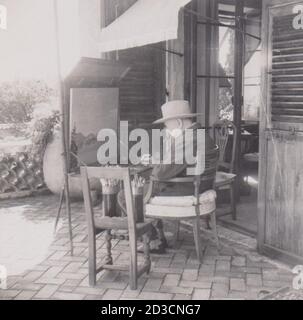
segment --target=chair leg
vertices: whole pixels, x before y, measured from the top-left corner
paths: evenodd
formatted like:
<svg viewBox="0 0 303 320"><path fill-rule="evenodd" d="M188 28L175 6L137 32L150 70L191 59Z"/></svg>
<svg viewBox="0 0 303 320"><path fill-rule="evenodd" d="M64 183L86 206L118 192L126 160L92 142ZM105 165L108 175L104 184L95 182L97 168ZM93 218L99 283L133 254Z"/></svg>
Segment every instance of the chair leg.
<svg viewBox="0 0 303 320"><path fill-rule="evenodd" d="M200 227L200 217L197 217L194 222L193 225L194 236L195 244L197 255L198 260L201 264L202 262L202 257L203 259L202 250L201 236Z"/></svg>
<svg viewBox="0 0 303 320"><path fill-rule="evenodd" d="M106 243L107 256L106 257L106 264L111 265L113 264L113 261L111 253L111 247L112 249L111 241L112 239L111 230L107 230L106 233L105 237Z"/></svg>
<svg viewBox="0 0 303 320"><path fill-rule="evenodd" d="M211 230L210 222L210 218L207 216L206 218L206 222L207 230Z"/></svg>
<svg viewBox="0 0 303 320"><path fill-rule="evenodd" d="M216 244L218 251L220 248L220 244L217 230L216 217L216 212L214 212L210 215L211 221L213 232L215 239Z"/></svg>
<svg viewBox="0 0 303 320"><path fill-rule="evenodd" d="M95 286L96 284L96 271L97 273L96 266L96 240L94 232L92 235L89 235L89 245L88 250L89 248L89 262L88 260L89 266L89 285L91 286Z"/></svg>
<svg viewBox="0 0 303 320"><path fill-rule="evenodd" d="M136 290L137 288L137 283L138 279L137 274L138 276L137 263L137 239L135 236L130 233L129 236L129 241L131 258L130 265L130 289L132 290Z"/></svg>
<svg viewBox="0 0 303 320"><path fill-rule="evenodd" d="M163 222L162 220L158 219L156 223L156 228L158 233L159 239L164 246L164 247L168 247L167 241L165 235L164 231Z"/></svg>
<svg viewBox="0 0 303 320"><path fill-rule="evenodd" d="M144 264L148 266L148 268L146 272L148 275L150 272L151 266L150 249L151 234L149 233L148 233L143 236L144 248Z"/></svg>
<svg viewBox="0 0 303 320"><path fill-rule="evenodd" d="M178 220L176 221L175 222L175 233L173 237L173 247L175 247L177 243L177 242L179 239L180 225L180 221Z"/></svg>
<svg viewBox="0 0 303 320"><path fill-rule="evenodd" d="M231 211L233 220L237 220L236 206L235 189L235 183L234 181L230 188L231 207Z"/></svg>

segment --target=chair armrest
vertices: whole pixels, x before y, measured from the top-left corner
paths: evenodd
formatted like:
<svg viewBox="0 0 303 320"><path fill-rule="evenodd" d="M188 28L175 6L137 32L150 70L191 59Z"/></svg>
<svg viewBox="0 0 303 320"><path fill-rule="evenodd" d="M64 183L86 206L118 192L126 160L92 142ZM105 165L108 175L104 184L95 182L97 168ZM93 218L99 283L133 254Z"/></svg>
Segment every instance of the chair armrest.
<svg viewBox="0 0 303 320"><path fill-rule="evenodd" d="M197 180L194 179L196 178L192 176L190 177L183 177L175 178L167 180L160 180L153 178L151 179L155 182L166 183L193 183Z"/></svg>
<svg viewBox="0 0 303 320"><path fill-rule="evenodd" d="M225 162L221 162L218 164L218 168L220 172L220 169L226 170L230 173L234 173L233 172L232 164L230 163Z"/></svg>
<svg viewBox="0 0 303 320"><path fill-rule="evenodd" d="M143 203L145 205L149 203L147 202L149 202L151 198L153 193L153 189L154 183L153 179L150 179L148 189L146 195L144 196Z"/></svg>
<svg viewBox="0 0 303 320"><path fill-rule="evenodd" d="M144 205L148 204L148 203L151 198L153 194L154 183L156 182L163 183L191 183L195 184L196 182L196 181L195 177L185 177L175 178L168 180L160 180L153 177L151 177L150 180L147 192L145 196L143 201Z"/></svg>

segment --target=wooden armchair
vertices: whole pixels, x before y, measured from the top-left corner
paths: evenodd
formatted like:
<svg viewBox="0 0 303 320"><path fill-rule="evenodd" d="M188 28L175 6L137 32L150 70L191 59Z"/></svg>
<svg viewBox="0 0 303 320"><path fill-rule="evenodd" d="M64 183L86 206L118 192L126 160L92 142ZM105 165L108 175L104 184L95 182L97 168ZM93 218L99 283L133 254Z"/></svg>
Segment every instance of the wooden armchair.
<svg viewBox="0 0 303 320"><path fill-rule="evenodd" d="M150 221L139 223L136 222L134 209L132 192L129 169L125 168L111 168L89 167L81 167L81 172L84 200L86 215L88 230L89 252L89 284L94 287L96 283L96 275L103 270L107 270L130 271L130 286L132 290L137 289L137 281L140 276L145 273L149 273L151 266L150 253L150 235L152 226ZM111 217L103 217L98 218L95 216L92 204L89 182L90 178L122 180L124 185L127 213L127 217L123 218ZM114 237L111 232L113 230L127 230L128 234L130 249L130 266L124 266L114 265L111 253L111 241ZM97 268L96 261L96 236L102 232L106 232L107 255L101 266ZM139 237L143 237L144 245L144 250L145 260L143 266L138 266L137 259L137 242Z"/></svg>
<svg viewBox="0 0 303 320"><path fill-rule="evenodd" d="M233 219L236 220L237 216L236 211L235 182L236 178L235 169L235 164L237 141L237 128L232 122L225 120L219 121L214 124L214 137L215 141L219 148L219 152L218 171L216 175L215 188L216 191L223 190L229 190L230 194L230 211L226 214L232 214ZM229 139L231 137L231 146L232 147L228 148Z"/></svg>
<svg viewBox="0 0 303 320"><path fill-rule="evenodd" d="M198 261L202 262L202 249L200 229L200 217L211 216L211 222L216 243L219 248L219 243L216 225L216 192L213 190L209 190L201 194L200 190L203 189L203 184L210 181L213 183L215 179L218 155L218 149L214 149L211 153L207 155L206 162L206 167L204 173L200 175L177 178L166 181L151 179L148 192L147 193L144 201L145 205L145 216L149 218L164 220L171 220L176 221L178 226L180 221L185 220L193 220L194 239ZM194 186L194 192L193 196L164 197L160 196L153 197L154 184L158 182L165 183L187 184L191 182ZM176 237L178 232L176 231Z"/></svg>

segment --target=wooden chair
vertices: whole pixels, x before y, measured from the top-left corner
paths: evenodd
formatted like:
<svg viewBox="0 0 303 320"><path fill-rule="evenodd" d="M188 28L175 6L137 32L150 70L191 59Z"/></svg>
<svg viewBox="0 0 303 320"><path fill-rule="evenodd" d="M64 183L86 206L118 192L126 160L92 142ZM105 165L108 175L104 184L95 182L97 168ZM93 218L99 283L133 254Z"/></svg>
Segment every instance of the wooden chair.
<svg viewBox="0 0 303 320"><path fill-rule="evenodd" d="M193 220L193 225L194 237L197 256L198 259L201 263L203 257L201 240L200 219L202 217L210 217L214 235L217 246L219 249L219 242L216 224L216 192L213 190L209 190L201 194L200 195L201 186L209 181L214 182L217 168L218 148L207 155L204 174L200 175L172 179L167 181L151 179L148 192L144 202L146 205L145 216L149 218L164 220L172 220L177 222L177 226L176 237L179 229L179 222L183 220ZM193 196L167 197L152 197L155 182L168 183L175 183L179 184L186 183L193 183L195 192Z"/></svg>
<svg viewBox="0 0 303 320"><path fill-rule="evenodd" d="M214 124L214 137L215 141L219 148L219 154L218 171L216 175L215 188L216 191L225 190L230 190L230 200L231 210L226 214L232 214L233 219L236 220L237 216L236 211L235 182L236 178L235 169L235 164L237 141L237 128L232 122L225 120L219 121ZM228 149L228 143L231 141L230 147ZM229 140L231 136L233 138Z"/></svg>
<svg viewBox="0 0 303 320"><path fill-rule="evenodd" d="M89 283L92 287L96 285L96 277L99 272L103 270L130 271L130 288L133 290L137 289L137 280L142 274L150 272L151 265L150 254L150 245L151 222L147 221L142 223L136 223L133 202L130 174L128 168L111 168L89 167L81 167L81 173L84 199L88 230L89 252ZM90 193L89 182L89 178L108 179L113 179L123 181L126 203L127 213L127 217L122 218L112 217L95 217ZM111 253L111 241L114 237L111 232L113 230L127 230L130 248L130 266L125 266L114 265ZM106 232L107 255L100 267L97 267L96 258L96 236L103 232ZM145 260L143 266L138 266L137 257L137 240L142 236L144 243L144 250Z"/></svg>

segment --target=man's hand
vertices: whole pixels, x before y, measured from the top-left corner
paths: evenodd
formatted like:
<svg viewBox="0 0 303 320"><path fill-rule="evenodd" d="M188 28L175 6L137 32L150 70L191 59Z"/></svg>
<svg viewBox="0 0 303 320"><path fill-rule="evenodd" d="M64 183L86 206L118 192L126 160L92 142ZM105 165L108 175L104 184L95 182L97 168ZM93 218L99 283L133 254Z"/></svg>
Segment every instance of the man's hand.
<svg viewBox="0 0 303 320"><path fill-rule="evenodd" d="M152 162L152 158L151 155L147 154L146 154L142 156L141 159L141 164L145 166L150 166Z"/></svg>

